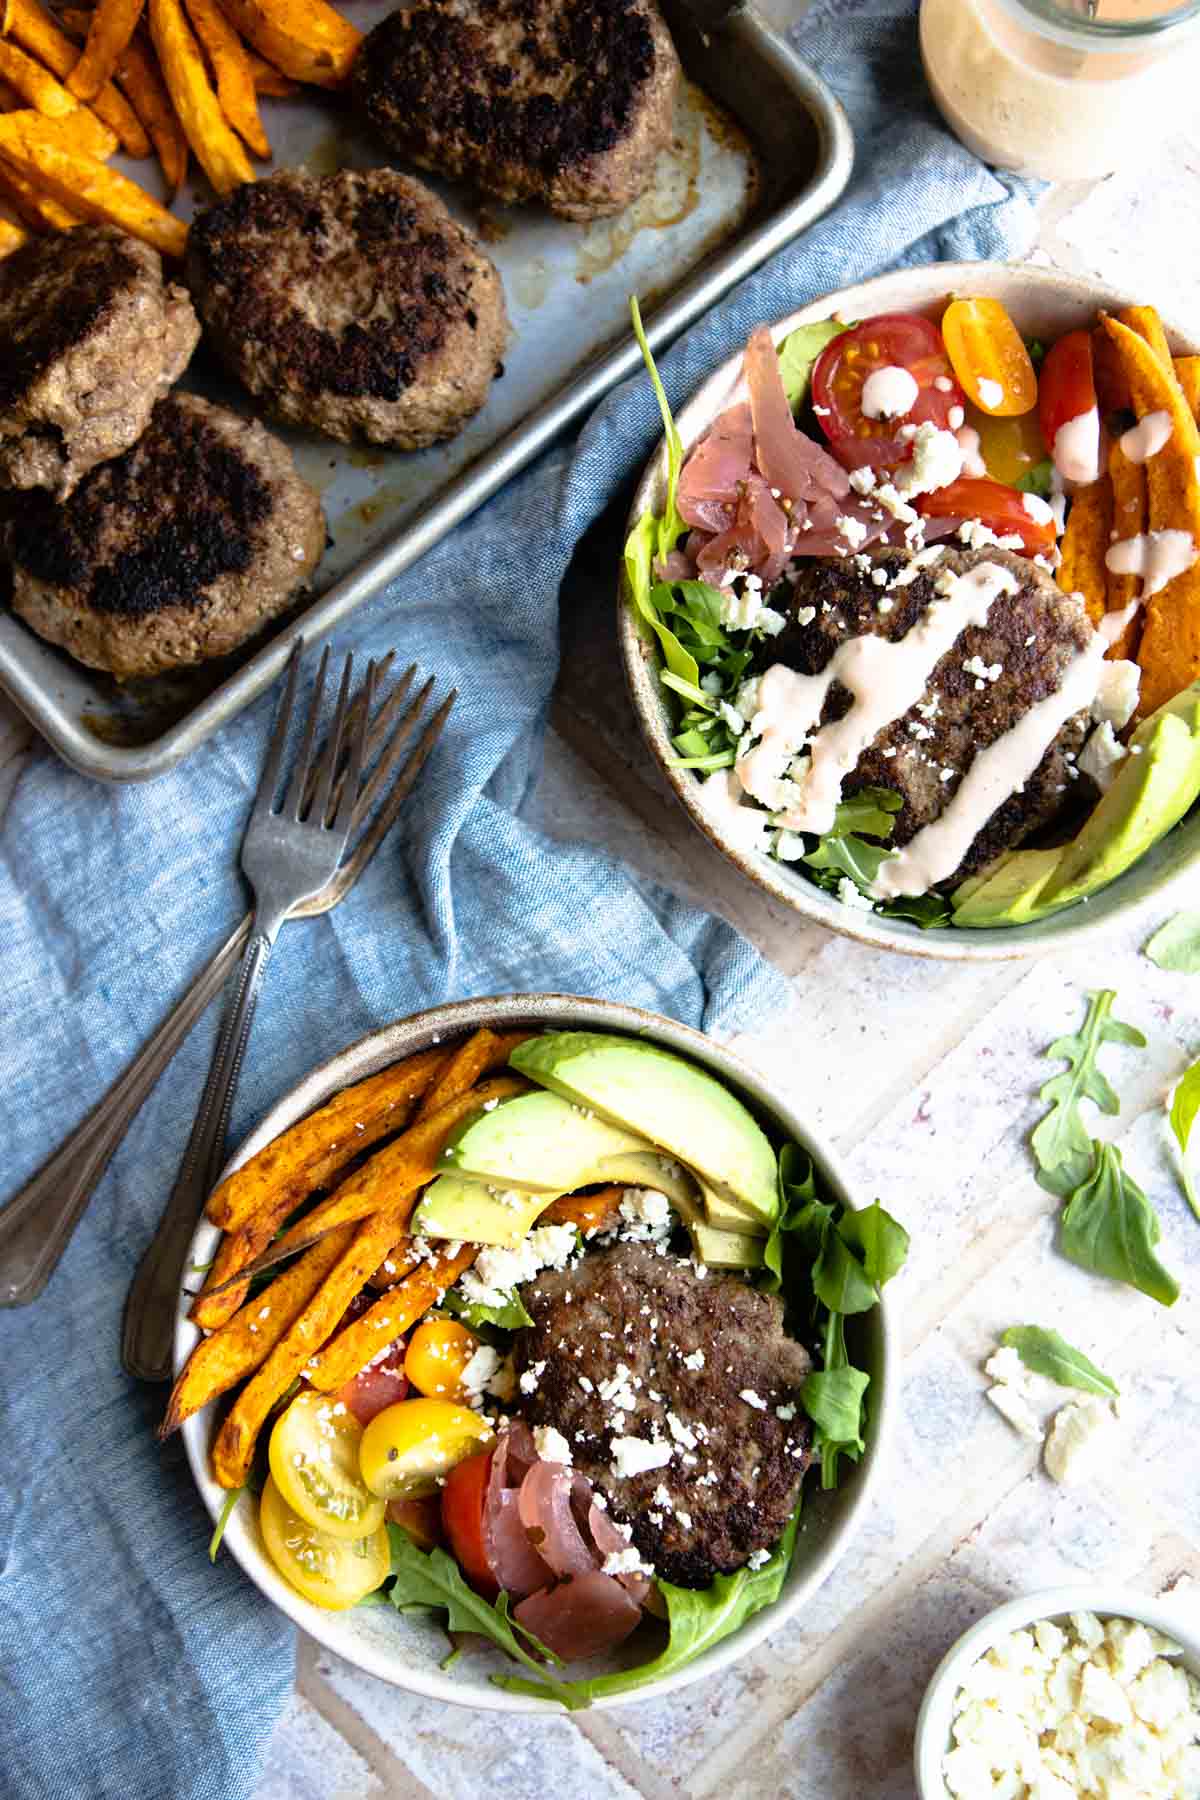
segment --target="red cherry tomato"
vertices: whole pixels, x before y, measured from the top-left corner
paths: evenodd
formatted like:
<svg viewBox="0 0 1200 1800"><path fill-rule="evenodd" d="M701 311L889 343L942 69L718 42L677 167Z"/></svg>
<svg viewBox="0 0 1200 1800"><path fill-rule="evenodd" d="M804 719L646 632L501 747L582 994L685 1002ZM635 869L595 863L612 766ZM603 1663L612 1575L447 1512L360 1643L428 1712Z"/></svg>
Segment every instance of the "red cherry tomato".
<svg viewBox="0 0 1200 1800"><path fill-rule="evenodd" d="M928 517L978 520L999 537L1020 536L1024 554L1032 555L1049 552L1055 545L1055 528L1051 517L1041 521L1032 515L1041 511L1045 504L1031 498L1032 512L1025 505L1027 496L986 477L963 477L945 487L919 496L916 503L922 514Z"/></svg>
<svg viewBox="0 0 1200 1800"><path fill-rule="evenodd" d="M440 1498L436 1495L390 1500L385 1514L388 1520L401 1526L421 1549L428 1551L442 1542Z"/></svg>
<svg viewBox="0 0 1200 1800"><path fill-rule="evenodd" d="M1062 426L1072 420L1088 413L1097 406L1092 339L1089 330L1077 330L1064 335L1046 352L1039 383L1039 418L1045 443L1052 456L1057 435Z"/></svg>
<svg viewBox="0 0 1200 1800"><path fill-rule="evenodd" d="M901 436L902 427L931 423L942 429L949 428L951 410L965 407L965 395L955 376L936 326L916 314L886 314L871 318L833 339L820 354L812 375L813 408L836 457L846 467L894 467L911 455L910 438ZM863 387L872 374L889 367L904 368L917 383L918 394L909 412L895 419L866 417L862 409Z"/></svg>
<svg viewBox="0 0 1200 1800"><path fill-rule="evenodd" d="M385 1358L371 1364L343 1385L336 1396L365 1428L379 1412L405 1398L410 1387L404 1368L407 1345L403 1338L399 1338L389 1349Z"/></svg>
<svg viewBox="0 0 1200 1800"><path fill-rule="evenodd" d="M463 1460L451 1469L441 1490L441 1511L442 1525L453 1555L474 1587L488 1598L494 1598L499 1592L483 1543L482 1523L493 1452L487 1449Z"/></svg>

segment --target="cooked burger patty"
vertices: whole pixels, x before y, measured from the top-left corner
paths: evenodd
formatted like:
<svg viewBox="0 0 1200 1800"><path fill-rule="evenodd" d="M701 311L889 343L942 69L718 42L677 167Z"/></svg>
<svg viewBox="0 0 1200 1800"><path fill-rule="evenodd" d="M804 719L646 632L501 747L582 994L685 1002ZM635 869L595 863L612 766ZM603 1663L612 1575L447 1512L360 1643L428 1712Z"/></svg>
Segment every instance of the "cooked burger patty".
<svg viewBox="0 0 1200 1800"><path fill-rule="evenodd" d="M348 442L359 434L375 442L413 450L453 436L484 403L508 339L508 323L499 273L478 245L422 184L390 170L346 171L321 179L286 169L260 182L244 185L198 218L189 232L188 276L199 312L215 346L230 369L274 416Z"/></svg>
<svg viewBox="0 0 1200 1800"><path fill-rule="evenodd" d="M991 547L973 552L948 548L907 585L882 588L871 581L872 570L882 564L893 578L912 559L907 552L885 552L870 558L815 558L797 565L793 588L778 590L771 603L788 614L787 627L768 644L767 659L806 674L819 673L847 638L872 634L895 641L904 638L939 596L934 583L945 570L960 575L982 563L1000 564L1017 576L1018 589L991 602L985 627L969 626L936 665L921 702L877 734L842 786L845 796L871 784L900 793L904 804L896 817L891 841L902 846L946 810L976 754L1006 733L1030 708L1060 687L1066 667L1090 641L1093 633L1080 598L1063 593L1051 576L1026 557ZM951 887L1056 817L1073 787L1073 759L1086 735L1088 716L1082 711L1067 721L1020 792L1012 794L990 818L945 886ZM843 717L850 703L850 693L836 681L830 689L821 723ZM881 611L881 597L892 603Z"/></svg>
<svg viewBox="0 0 1200 1800"><path fill-rule="evenodd" d="M421 166L467 180L504 201L541 201L564 218L584 220L619 212L649 186L658 152L671 142L679 62L654 0L428 0L390 15L367 36L359 53L352 82L361 108L384 141Z"/></svg>
<svg viewBox="0 0 1200 1800"><path fill-rule="evenodd" d="M67 233L34 239L0 262L0 486L19 489L46 488L60 498L69 495L89 469L129 448L145 428L153 405L184 371L201 333L185 290L163 283L161 259L154 249L107 226L82 225Z"/></svg>
<svg viewBox="0 0 1200 1800"><path fill-rule="evenodd" d="M95 470L61 507L42 495L25 503L9 524L6 543L13 563L13 607L35 631L88 665L109 670L119 678L145 676L227 654L287 607L322 555L326 530L319 497L296 473L290 452L260 425L185 393L158 401L145 434L133 449Z"/></svg>
<svg viewBox="0 0 1200 1800"><path fill-rule="evenodd" d="M531 1424L555 1427L570 1444L574 1466L605 1494L611 1518L632 1527L632 1543L660 1576L679 1585L699 1587L776 1544L794 1508L809 1456L809 1426L797 1403L797 1389L812 1365L804 1347L784 1333L782 1301L759 1292L736 1275L711 1272L701 1280L691 1262L632 1241L589 1252L574 1268L541 1274L521 1292L534 1324L518 1333L514 1361L532 1390L522 1409ZM670 1445L672 1454L664 1465L624 1476L614 1473L614 1441L630 1438Z"/></svg>

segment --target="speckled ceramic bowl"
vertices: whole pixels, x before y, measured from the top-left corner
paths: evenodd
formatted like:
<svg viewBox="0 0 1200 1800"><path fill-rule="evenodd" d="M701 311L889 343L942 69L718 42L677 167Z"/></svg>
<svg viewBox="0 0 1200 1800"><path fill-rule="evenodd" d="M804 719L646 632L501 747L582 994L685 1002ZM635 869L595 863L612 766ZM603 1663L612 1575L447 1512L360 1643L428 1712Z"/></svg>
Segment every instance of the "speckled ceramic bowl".
<svg viewBox="0 0 1200 1800"><path fill-rule="evenodd" d="M750 1067L703 1035L664 1017L622 1005L558 995L525 995L472 1000L432 1010L377 1030L316 1069L276 1104L239 1149L228 1168L237 1167L283 1131L345 1087L417 1052L486 1025L510 1031L519 1027L605 1030L644 1037L707 1068L741 1096L777 1139L793 1139L810 1153L831 1195L853 1204L835 1154ZM246 1497L234 1509L222 1542L265 1596L317 1640L369 1674L437 1700L507 1712L558 1712L556 1704L507 1693L490 1683L491 1672L513 1668L499 1653L465 1656L450 1673L438 1669L447 1647L443 1632L426 1622L375 1604L336 1614L315 1608L282 1580L263 1548L257 1524L257 1507ZM858 1466L846 1465L839 1489L827 1494L810 1484L792 1568L780 1600L678 1674L597 1704L608 1707L659 1697L715 1673L755 1646L806 1603L848 1548L880 1476L893 1390L898 1386L898 1352L885 1303L846 1325L853 1356L871 1375L873 1401L866 1432L866 1451ZM227 1496L211 1477L208 1456L216 1407L209 1407L182 1427L186 1453L204 1502L215 1520ZM181 1303L175 1338L175 1370L181 1368L198 1336ZM220 1233L205 1221L196 1233L188 1261L205 1264L213 1256ZM648 1660L656 1648L644 1646L626 1661Z"/></svg>
<svg viewBox="0 0 1200 1800"><path fill-rule="evenodd" d="M786 865L735 846L700 801L700 781L692 771L671 767L673 715L668 691L659 683L659 650L625 597L622 586L619 602L619 638L633 705L649 748L694 824L752 881L803 917L863 943L912 955L968 961L988 961L1031 955L1098 935L1135 910L1167 903L1167 890L1200 859L1200 809L1115 882L1088 901L1034 924L986 929L946 928L924 932L909 922L849 908ZM819 300L771 325L777 342L799 325L826 319L835 313L852 320L892 311L919 311L936 317L952 292L1000 298L1023 333L1049 340L1094 321L1098 308L1113 310L1154 296L1125 293L1027 266L974 263L939 265L901 271ZM745 396L740 351L709 378L678 415L677 423L686 453L723 409ZM630 516L631 526L647 509L662 510L666 490L666 453L661 445L639 482ZM1194 354L1200 349L1200 339L1166 324L1175 351Z"/></svg>
<svg viewBox="0 0 1200 1800"><path fill-rule="evenodd" d="M914 1749L914 1766L919 1800L954 1800L942 1776L942 1761L952 1745L953 1702L969 1668L1005 1637L1043 1620L1060 1621L1072 1612L1090 1612L1102 1619L1130 1619L1157 1630L1181 1646L1183 1666L1200 1679L1200 1632L1192 1609L1179 1602L1156 1599L1120 1585L1101 1582L1045 1589L1006 1603L983 1616L952 1645L929 1682L918 1717Z"/></svg>

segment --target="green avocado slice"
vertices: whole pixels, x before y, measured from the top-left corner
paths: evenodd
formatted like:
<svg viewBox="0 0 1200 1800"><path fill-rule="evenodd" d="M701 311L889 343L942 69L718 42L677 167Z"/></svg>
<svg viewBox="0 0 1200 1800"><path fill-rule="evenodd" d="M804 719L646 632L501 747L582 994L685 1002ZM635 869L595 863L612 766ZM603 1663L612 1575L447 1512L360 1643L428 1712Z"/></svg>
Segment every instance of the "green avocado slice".
<svg viewBox="0 0 1200 1800"><path fill-rule="evenodd" d="M607 1156L654 1149L645 1138L556 1093L542 1091L522 1095L472 1116L453 1133L439 1161L440 1170L504 1189L518 1189L552 1198L573 1191L597 1178L589 1172Z"/></svg>

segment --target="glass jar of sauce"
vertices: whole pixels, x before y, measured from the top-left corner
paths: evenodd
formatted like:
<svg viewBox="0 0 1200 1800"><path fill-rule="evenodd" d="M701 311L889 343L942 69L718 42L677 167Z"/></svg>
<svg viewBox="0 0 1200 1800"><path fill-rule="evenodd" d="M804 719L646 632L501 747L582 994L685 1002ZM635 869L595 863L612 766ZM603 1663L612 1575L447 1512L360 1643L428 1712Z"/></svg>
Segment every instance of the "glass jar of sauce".
<svg viewBox="0 0 1200 1800"><path fill-rule="evenodd" d="M1200 0L1170 6L1159 0L921 0L920 39L926 73L934 97L948 124L969 149L994 165L1053 180L1096 178L1137 160L1174 127L1192 121L1200 66Z"/></svg>

